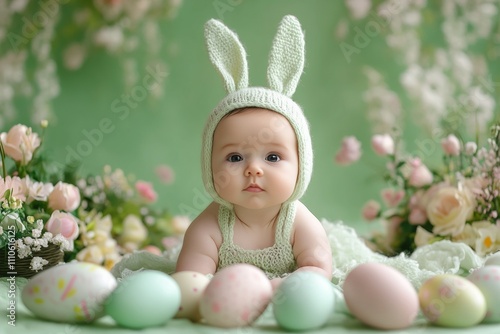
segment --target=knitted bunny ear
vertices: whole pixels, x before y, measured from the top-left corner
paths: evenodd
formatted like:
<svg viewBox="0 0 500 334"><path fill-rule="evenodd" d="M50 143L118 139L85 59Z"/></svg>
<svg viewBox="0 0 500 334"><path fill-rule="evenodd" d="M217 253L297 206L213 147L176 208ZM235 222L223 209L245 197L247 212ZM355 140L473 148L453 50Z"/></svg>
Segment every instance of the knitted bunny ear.
<svg viewBox="0 0 500 334"><path fill-rule="evenodd" d="M240 89L248 87L248 68L245 49L240 42L236 34L227 28L224 24L217 20L211 18L205 25L205 38L210 60L222 76L227 94Z"/></svg>
<svg viewBox="0 0 500 334"><path fill-rule="evenodd" d="M267 74L268 83L270 88L289 97L294 93L303 70L304 64L304 53L305 47L304 36L299 21L293 16L287 15L281 21L274 39L269 57L269 62Z"/></svg>

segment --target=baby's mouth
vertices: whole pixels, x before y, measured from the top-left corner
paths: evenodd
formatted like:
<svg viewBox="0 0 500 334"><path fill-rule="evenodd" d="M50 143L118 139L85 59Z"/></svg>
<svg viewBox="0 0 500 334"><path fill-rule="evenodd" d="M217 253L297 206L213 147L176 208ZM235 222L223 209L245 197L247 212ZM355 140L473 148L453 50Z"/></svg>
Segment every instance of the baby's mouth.
<svg viewBox="0 0 500 334"><path fill-rule="evenodd" d="M244 191L253 192L260 192L264 190L259 186L256 184L251 184L243 190L246 190Z"/></svg>

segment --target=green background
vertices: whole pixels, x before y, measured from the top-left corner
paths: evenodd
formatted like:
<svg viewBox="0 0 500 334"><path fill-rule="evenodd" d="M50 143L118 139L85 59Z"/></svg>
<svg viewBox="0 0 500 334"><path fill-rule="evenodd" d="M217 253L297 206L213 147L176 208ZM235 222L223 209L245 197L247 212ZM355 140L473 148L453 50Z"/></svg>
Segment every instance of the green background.
<svg viewBox="0 0 500 334"><path fill-rule="evenodd" d="M392 83L396 82L402 68L396 57L387 46L382 35L371 38L367 46L363 48L348 61L339 47L340 42L335 36L337 25L348 13L342 1L244 0L197 1L184 0L175 19L161 22L163 41L161 54L168 67L163 97L159 99L148 98L138 101L128 114L114 113L113 101L130 92L124 88L121 70L116 60L103 51L94 53L78 71L71 71L58 67L61 90L53 105L55 115L46 134L44 146L56 161L64 162L72 150L81 153L83 171L91 173L100 172L105 163L135 175L139 179L153 182L159 195L158 206L167 208L174 214L188 214L192 219L210 202L201 182L200 163L201 134L206 117L224 95L222 81L209 62L204 45L203 26L210 18L218 18L238 34L248 53L250 84L257 86L266 85L267 58L278 23L285 14L295 15L301 23L306 36L306 61L305 68L294 98L302 107L310 122L315 156L313 177L303 201L318 218L325 218L331 221L342 220L347 224L362 228L361 207L367 200L377 196L382 185L380 178L385 162L370 152L369 143L372 132L366 113L367 107L363 100L363 93L368 83L362 72L363 66L368 65L379 69ZM363 142L364 159L351 167L341 167L334 164L333 159L343 136L356 135ZM154 171L159 164L171 165L175 173L175 182L170 185L161 184ZM4 131L19 122L38 128L30 123L29 112L21 100L16 120L9 120ZM417 138L425 135L413 125L409 116L405 121L404 137L415 143ZM491 68L494 81L499 81L498 58ZM110 132L98 134L100 125L106 118ZM351 36L346 40L352 43L356 22L349 25ZM53 50L60 62L60 49ZM93 143L89 140L88 133L93 135ZM145 56L139 51L137 57Z"/></svg>

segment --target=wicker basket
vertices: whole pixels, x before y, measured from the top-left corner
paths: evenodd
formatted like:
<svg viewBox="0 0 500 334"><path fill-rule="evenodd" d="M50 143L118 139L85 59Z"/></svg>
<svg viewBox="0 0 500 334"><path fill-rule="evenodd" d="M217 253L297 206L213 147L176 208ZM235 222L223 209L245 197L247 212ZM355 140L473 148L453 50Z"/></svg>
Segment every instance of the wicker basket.
<svg viewBox="0 0 500 334"><path fill-rule="evenodd" d="M13 263L14 269L9 268L8 257L8 248L6 247L0 249L0 277L11 276L29 278L40 272L35 271L30 269L31 260L35 257L41 257L49 262L45 265L44 265L42 271L55 266L63 260L64 253L60 250L60 246L50 243L47 248L43 248L39 251L34 252L29 256L22 259L19 259L16 254L15 262ZM16 274L8 274L13 272Z"/></svg>

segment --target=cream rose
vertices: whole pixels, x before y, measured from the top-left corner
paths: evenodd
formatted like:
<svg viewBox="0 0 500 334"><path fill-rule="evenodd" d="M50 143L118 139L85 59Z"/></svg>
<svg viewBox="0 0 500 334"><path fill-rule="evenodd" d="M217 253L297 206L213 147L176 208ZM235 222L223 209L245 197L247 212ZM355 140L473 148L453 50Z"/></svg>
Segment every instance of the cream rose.
<svg viewBox="0 0 500 334"><path fill-rule="evenodd" d="M123 231L120 237L120 244L132 243L138 246L147 238L148 231L140 219L135 215L131 214L124 218L123 225Z"/></svg>
<svg viewBox="0 0 500 334"><path fill-rule="evenodd" d="M471 193L466 189L461 187L457 188L449 186L438 190L430 200L426 209L429 220L433 226L433 233L437 235L458 235L463 231L466 221L471 218L475 206L475 202Z"/></svg>
<svg viewBox="0 0 500 334"><path fill-rule="evenodd" d="M51 209L56 210L72 211L76 209L80 204L80 194L79 190L76 186L59 181L54 188L48 197L48 204Z"/></svg>
<svg viewBox="0 0 500 334"><path fill-rule="evenodd" d="M7 133L1 133L0 137L5 149L5 154L14 160L25 164L32 160L34 151L39 147L41 142L37 134L32 132L32 130L25 125L17 124L10 129Z"/></svg>

